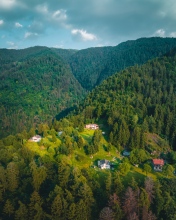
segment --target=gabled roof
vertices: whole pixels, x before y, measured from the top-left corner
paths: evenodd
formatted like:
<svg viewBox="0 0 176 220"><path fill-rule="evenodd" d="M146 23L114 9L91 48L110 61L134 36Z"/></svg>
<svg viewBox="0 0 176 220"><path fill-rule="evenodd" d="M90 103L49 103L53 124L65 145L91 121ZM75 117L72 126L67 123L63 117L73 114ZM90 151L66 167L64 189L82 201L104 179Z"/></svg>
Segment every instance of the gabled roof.
<svg viewBox="0 0 176 220"><path fill-rule="evenodd" d="M162 159L153 159L153 164L156 165L164 165L164 160Z"/></svg>

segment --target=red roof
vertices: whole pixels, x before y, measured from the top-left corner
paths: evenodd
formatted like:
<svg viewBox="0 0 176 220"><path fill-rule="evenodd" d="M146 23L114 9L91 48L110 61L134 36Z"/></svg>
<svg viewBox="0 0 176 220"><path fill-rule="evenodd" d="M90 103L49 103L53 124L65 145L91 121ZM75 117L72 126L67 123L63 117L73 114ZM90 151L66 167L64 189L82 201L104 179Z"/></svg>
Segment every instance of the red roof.
<svg viewBox="0 0 176 220"><path fill-rule="evenodd" d="M164 165L164 160L162 159L153 159L153 164L156 165Z"/></svg>

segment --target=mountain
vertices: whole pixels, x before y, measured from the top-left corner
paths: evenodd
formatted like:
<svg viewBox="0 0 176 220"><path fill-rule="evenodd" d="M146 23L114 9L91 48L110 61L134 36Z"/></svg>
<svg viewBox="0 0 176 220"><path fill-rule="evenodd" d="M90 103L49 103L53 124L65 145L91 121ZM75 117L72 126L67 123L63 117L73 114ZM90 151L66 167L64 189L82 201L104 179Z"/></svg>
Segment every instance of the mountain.
<svg viewBox="0 0 176 220"><path fill-rule="evenodd" d="M22 132L15 135L10 135L0 140L0 216L1 220L14 219L37 219L86 220L109 219L113 220L138 219L145 219L150 220L161 219L174 220L176 211L176 180L175 176L176 158L175 148L176 144L176 105L176 50L172 50L163 57L152 60L141 66L130 67L110 77L92 91L75 113L58 121L54 120L51 127L41 123L36 130L31 128L29 132ZM45 54L44 61L41 56L32 60L22 63L26 65L31 62L41 66L46 70L48 59L52 61L52 68L56 68L59 60ZM97 129L88 129L83 125L94 122L98 124Z"/></svg>
<svg viewBox="0 0 176 220"><path fill-rule="evenodd" d="M94 87L98 85L105 79L117 72L127 67L132 66L137 64L139 65L143 64L149 60L162 55L169 51L174 47L176 47L176 38L164 38L155 37L151 38L141 38L141 39L124 42L114 47L107 47L91 48L79 51L75 53L70 57L69 61L70 67L71 65L72 72L84 89L91 91Z"/></svg>
<svg viewBox="0 0 176 220"><path fill-rule="evenodd" d="M70 57L76 53L77 51L78 53L78 50L72 49L67 49L55 48L51 48L53 52L54 52L60 56L64 61L69 62Z"/></svg>
<svg viewBox="0 0 176 220"><path fill-rule="evenodd" d="M176 105L175 107L176 99L176 74L175 70L176 62L176 49L174 49L169 53L163 57L152 60L141 66L130 67L114 75L103 81L101 85L96 87L86 98L82 106L80 106L79 111L83 113L80 117L84 123L89 123L93 121L101 121L106 128L109 140L115 146L120 145L123 147L131 149L137 148L143 146L143 138L146 132L155 133L159 135L171 144L174 150L176 145Z"/></svg>
<svg viewBox="0 0 176 220"><path fill-rule="evenodd" d="M69 50L54 48L40 47L38 46L20 50L14 50L0 49L0 104L1 102L0 111L1 116L0 123L0 137L2 137L20 132L25 129L27 130L32 126L36 127L41 122L50 122L57 114L57 119L68 113L68 109L76 105L79 101L83 99L87 93L109 76L113 75L116 72L129 66L138 65L142 64L148 60L162 55L167 52L176 45L176 39L172 38L143 38L135 41L128 41L120 44L114 47L89 48L84 50Z"/></svg>
<svg viewBox="0 0 176 220"><path fill-rule="evenodd" d="M4 49L0 50L0 89L1 93L0 100L1 105L0 108L1 121L0 119L1 137L5 136L8 134L14 134L23 130L28 129L33 125L37 124L44 121L50 122L54 116L65 109L75 105L84 95L84 90L72 74L68 65L64 62L62 58L57 55L51 49L44 47L35 47L22 50L6 50Z"/></svg>

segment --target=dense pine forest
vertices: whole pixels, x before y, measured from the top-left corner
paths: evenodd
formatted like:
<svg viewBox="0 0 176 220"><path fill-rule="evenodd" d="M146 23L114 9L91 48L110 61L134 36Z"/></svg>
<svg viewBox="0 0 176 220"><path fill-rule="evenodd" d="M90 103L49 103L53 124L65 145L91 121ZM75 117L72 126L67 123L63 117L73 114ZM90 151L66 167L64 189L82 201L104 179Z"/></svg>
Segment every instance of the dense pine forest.
<svg viewBox="0 0 176 220"><path fill-rule="evenodd" d="M117 72L126 68L126 67L133 66L136 64L140 65L143 64L149 60L159 56L162 56L176 46L176 38L164 38L154 37L152 38L142 38L137 40L124 42L114 47L91 48L83 50L77 51L79 52L73 54L69 59L69 63L71 67L73 73L84 89L91 91L95 86L100 84L103 80Z"/></svg>
<svg viewBox="0 0 176 220"><path fill-rule="evenodd" d="M136 64L140 65L146 62L150 59L160 56L171 50L176 44L176 39L172 38L142 38L135 41L128 41L120 44L114 47L107 47L91 48L83 50L68 50L43 47L34 47L21 50L14 50L0 49L0 89L1 93L0 98L0 115L2 115L0 122L0 137L4 137L10 134L15 134L25 130L29 131L30 127L35 126L42 122L51 123L54 117L59 118L79 104L82 99L86 96L87 92L91 90L109 76L125 68Z"/></svg>
<svg viewBox="0 0 176 220"><path fill-rule="evenodd" d="M166 50L174 46L174 39L163 39L164 45L162 50L161 38L153 38L127 42L119 45L128 60L121 62L124 66L120 72L112 73L118 66L118 56L113 55L116 66L108 68L105 81L99 80L100 85L90 84L95 88L86 95L88 88L84 87L81 81L74 76L71 61L72 57L77 57L87 51L65 50L41 47L31 48L23 51L3 50L4 57L1 58L1 106L0 110L2 130L0 144L0 219L51 220L164 220L176 220L176 103L176 49ZM72 106L76 106L64 118L56 117L61 111ZM135 60L138 54L138 62L130 63L128 55L130 47ZM101 54L100 48L87 49L91 64L91 52L93 57L96 50ZM154 163L156 159L163 162L162 166L156 168ZM105 163L111 167L103 170L100 164ZM159 46L158 52L152 50L155 43ZM102 48L102 59L103 53L113 48ZM148 61L141 58L142 51L144 47L143 55ZM95 65L102 62L96 58ZM11 124L15 132L10 133ZM98 129L89 129L93 125ZM135 49L141 46L141 50Z"/></svg>
<svg viewBox="0 0 176 220"><path fill-rule="evenodd" d="M1 137L23 131L23 130L27 130L32 126L41 122L47 121L52 121L52 118L67 108L69 108L74 105L85 96L84 90L72 74L68 65L58 56L48 48L44 48L36 47L21 51L13 51L4 50L0 52L5 55L1 61L0 87L1 93L0 101L1 101L0 113L1 117L0 123L1 131Z"/></svg>
<svg viewBox="0 0 176 220"><path fill-rule="evenodd" d="M171 146L175 149L176 141L175 136L176 138L175 128L176 124L176 98L175 94L176 86L176 55L175 57L176 50L172 50L167 56L149 61L145 64L141 66L136 66L128 68L110 77L97 87L88 95L83 104L78 110L78 112L82 111L80 115L82 115L83 122L90 122L96 120L102 120L107 127L110 134L110 142L115 145L118 143L123 146L132 149L142 145L141 138L144 132L148 132L155 133L166 139Z"/></svg>

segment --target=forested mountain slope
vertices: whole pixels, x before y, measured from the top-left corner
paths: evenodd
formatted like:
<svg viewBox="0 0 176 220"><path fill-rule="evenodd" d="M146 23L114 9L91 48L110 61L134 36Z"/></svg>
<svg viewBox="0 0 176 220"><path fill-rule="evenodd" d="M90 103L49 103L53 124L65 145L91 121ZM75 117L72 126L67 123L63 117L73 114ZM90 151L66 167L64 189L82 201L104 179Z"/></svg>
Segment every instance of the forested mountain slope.
<svg viewBox="0 0 176 220"><path fill-rule="evenodd" d="M48 48L47 47L35 46L36 47L32 47L24 49L19 50L9 49L0 49L0 60L1 68L2 68L4 64L9 64L11 62L19 61L23 61L31 57L33 57L37 56L41 54L51 53L51 50Z"/></svg>
<svg viewBox="0 0 176 220"><path fill-rule="evenodd" d="M66 109L71 107L84 97L86 93L85 91L90 90L102 82L103 79L126 67L136 64L141 64L154 57L159 56L167 52L176 45L176 39L172 38L143 38L135 41L129 41L122 43L115 47L111 47L91 48L79 51L42 47L37 46L21 50L13 50L1 49L0 52L0 101L1 105L0 110L1 115L0 124L0 136L2 137L12 133L14 134L25 129L29 129L32 125L36 125L42 121L48 121Z"/></svg>
<svg viewBox="0 0 176 220"><path fill-rule="evenodd" d="M103 220L107 219L116 220L159 220L163 219L172 220L176 219L176 179L175 175L176 161L176 153L169 145L169 141L175 150L176 119L175 114L176 94L176 51L174 50L164 57L152 60L141 66L130 67L110 77L94 89L75 113L58 121L54 120L52 125L40 124L37 129L31 128L29 132L23 132L0 139L0 216L1 220L20 219L31 220L35 219L54 220L84 220ZM161 158L163 165L159 172L155 172L152 159ZM98 124L100 129L95 130L87 129L83 125L94 122ZM110 165L109 169L101 169L99 164L106 161ZM31 138L37 133L41 141L36 142ZM128 156L124 156L124 149L128 152ZM41 64L46 68L44 64L47 60Z"/></svg>
<svg viewBox="0 0 176 220"><path fill-rule="evenodd" d="M137 40L129 41L120 44L114 47L109 47L91 48L79 51L73 54L70 58L69 64L70 64L73 73L78 80L85 89L90 90L101 83L105 79L109 76L113 75L114 73L126 68L127 67L132 66L136 64L142 64L149 60L160 56L164 54L170 50L174 47L176 47L176 38L164 38L154 37L152 38L142 38Z"/></svg>
<svg viewBox="0 0 176 220"><path fill-rule="evenodd" d="M0 89L1 93L0 98L0 113L1 117L0 122L0 137L6 136L9 134L14 134L25 129L29 129L30 127L43 121L49 121L57 114L63 110L72 106L78 102L84 95L84 91L71 72L69 66L61 58L48 48L42 47L36 47L23 50L6 50L4 49L0 50Z"/></svg>
<svg viewBox="0 0 176 220"><path fill-rule="evenodd" d="M141 66L136 66L128 68L110 77L99 86L95 88L85 100L83 105L79 108L79 112L82 112L82 119L84 123L98 120L103 120L109 135L109 141L116 146L120 145L126 148L132 149L142 147L144 143L144 133L149 132L156 133L168 141L169 141L175 150L176 144L176 50L173 50L166 56L149 61L145 64Z"/></svg>
<svg viewBox="0 0 176 220"><path fill-rule="evenodd" d="M76 53L77 51L78 53L78 50L72 49L67 49L55 48L51 48L51 50L60 56L64 61L69 62L70 57Z"/></svg>

